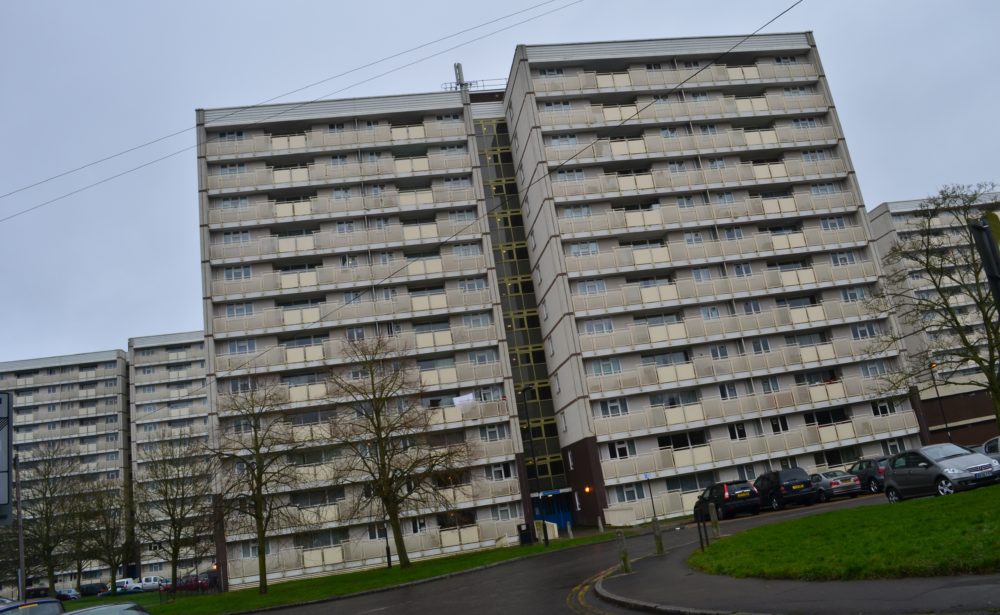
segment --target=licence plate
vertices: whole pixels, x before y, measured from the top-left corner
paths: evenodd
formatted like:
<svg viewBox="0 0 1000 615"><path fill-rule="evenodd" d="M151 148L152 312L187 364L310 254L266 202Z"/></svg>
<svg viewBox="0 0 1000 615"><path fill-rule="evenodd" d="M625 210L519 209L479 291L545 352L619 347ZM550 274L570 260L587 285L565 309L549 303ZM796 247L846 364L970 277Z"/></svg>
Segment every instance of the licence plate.
<svg viewBox="0 0 1000 615"><path fill-rule="evenodd" d="M797 484L792 486L792 489L795 490L804 488L804 485L800 484Z"/></svg>
<svg viewBox="0 0 1000 615"><path fill-rule="evenodd" d="M986 471L978 472L974 473L974 478L977 479L988 478L992 476L993 472L988 470Z"/></svg>
<svg viewBox="0 0 1000 615"><path fill-rule="evenodd" d="M739 498L748 497L750 494L750 492L740 492L735 495Z"/></svg>

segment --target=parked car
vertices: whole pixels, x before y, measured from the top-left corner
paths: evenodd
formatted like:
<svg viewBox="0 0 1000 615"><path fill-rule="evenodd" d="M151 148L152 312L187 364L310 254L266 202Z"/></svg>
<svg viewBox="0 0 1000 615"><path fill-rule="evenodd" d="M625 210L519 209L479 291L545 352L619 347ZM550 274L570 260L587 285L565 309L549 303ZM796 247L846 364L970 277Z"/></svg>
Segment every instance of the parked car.
<svg viewBox="0 0 1000 615"><path fill-rule="evenodd" d="M890 458L885 477L885 487L887 499L894 503L906 498L924 495L948 495L961 490L966 490L995 482L1000 478L1000 461L951 443L924 446L918 449L897 454Z"/></svg>
<svg viewBox="0 0 1000 615"><path fill-rule="evenodd" d="M49 588L46 586L41 586L37 587L32 587L25 590L24 598L26 601L36 599L45 598L49 597Z"/></svg>
<svg viewBox="0 0 1000 615"><path fill-rule="evenodd" d="M59 600L52 598L42 598L44 599L30 600L23 602L12 602L8 604L0 604L0 613L4 614L33 615L59 615L66 612L62 604Z"/></svg>
<svg viewBox="0 0 1000 615"><path fill-rule="evenodd" d="M80 592L82 596L96 596L109 590L105 583L87 583L80 586Z"/></svg>
<svg viewBox="0 0 1000 615"><path fill-rule="evenodd" d="M12 604L14 601L11 599L0 597L0 606L8 604Z"/></svg>
<svg viewBox="0 0 1000 615"><path fill-rule="evenodd" d="M146 614L150 613L146 609L136 603L126 602L115 603L72 611L76 614L99 615L123 615Z"/></svg>
<svg viewBox="0 0 1000 615"><path fill-rule="evenodd" d="M204 591L208 589L209 585L207 577L204 573L197 575L188 575L182 578L178 581L176 589L180 591Z"/></svg>
<svg viewBox="0 0 1000 615"><path fill-rule="evenodd" d="M118 592L124 591L128 592L132 591L136 591L140 592L143 591L141 584L136 579L130 578L117 579L115 583Z"/></svg>
<svg viewBox="0 0 1000 615"><path fill-rule="evenodd" d="M789 468L765 473L758 477L754 483L754 486L758 492L762 505L768 506L773 510L782 510L788 503L811 505L816 501L817 491L805 470L800 468Z"/></svg>
<svg viewBox="0 0 1000 615"><path fill-rule="evenodd" d="M863 488L872 493L880 493L884 488L884 476L889 457L887 456L881 456L877 457L865 458L857 460L848 470L848 473L852 474L858 477Z"/></svg>
<svg viewBox="0 0 1000 615"><path fill-rule="evenodd" d="M982 453L996 460L1000 461L1000 436L985 441L982 446Z"/></svg>
<svg viewBox="0 0 1000 615"><path fill-rule="evenodd" d="M81 593L73 588L62 588L56 590L56 597L60 600L75 600L81 598Z"/></svg>
<svg viewBox="0 0 1000 615"><path fill-rule="evenodd" d="M817 500L824 503L835 497L842 497L847 496L853 498L858 496L862 491L860 479L856 476L843 471L831 470L810 475L811 480L817 491Z"/></svg>
<svg viewBox="0 0 1000 615"><path fill-rule="evenodd" d="M141 582L139 584L143 591L161 591L166 583L162 576L147 576L142 578Z"/></svg>
<svg viewBox="0 0 1000 615"><path fill-rule="evenodd" d="M699 495L693 511L696 520L710 520L710 506L714 506L717 512L717 519L724 519L732 517L740 513L758 514L760 510L760 498L754 486L747 481L739 480L714 484Z"/></svg>

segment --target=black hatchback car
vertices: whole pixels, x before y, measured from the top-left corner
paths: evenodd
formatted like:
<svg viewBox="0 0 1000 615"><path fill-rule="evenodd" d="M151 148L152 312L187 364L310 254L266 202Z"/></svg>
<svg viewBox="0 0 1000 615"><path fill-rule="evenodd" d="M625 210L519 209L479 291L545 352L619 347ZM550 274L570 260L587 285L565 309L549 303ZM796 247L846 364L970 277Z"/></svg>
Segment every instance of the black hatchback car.
<svg viewBox="0 0 1000 615"><path fill-rule="evenodd" d="M696 520L710 520L710 506L715 506L718 520L725 519L741 513L758 514L760 510L760 499L756 490L753 485L746 481L740 480L714 484L706 489L698 498L693 511Z"/></svg>
<svg viewBox="0 0 1000 615"><path fill-rule="evenodd" d="M876 457L859 459L846 471L858 477L863 488L871 493L879 493L884 489L885 481L885 474L889 458L888 456L880 456Z"/></svg>
<svg viewBox="0 0 1000 615"><path fill-rule="evenodd" d="M809 475L803 468L790 468L765 473L757 478L754 485L758 492L762 505L767 506L774 510L782 510L788 503L811 505L817 500L817 491L813 484Z"/></svg>

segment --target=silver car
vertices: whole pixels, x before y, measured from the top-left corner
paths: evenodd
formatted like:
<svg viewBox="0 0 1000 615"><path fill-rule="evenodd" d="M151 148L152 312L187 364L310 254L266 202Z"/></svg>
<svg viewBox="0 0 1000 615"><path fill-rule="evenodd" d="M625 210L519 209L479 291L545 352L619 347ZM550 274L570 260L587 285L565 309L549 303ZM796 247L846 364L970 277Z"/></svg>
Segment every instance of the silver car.
<svg viewBox="0 0 1000 615"><path fill-rule="evenodd" d="M960 490L965 490L992 483L1000 479L1000 462L984 455L954 444L947 443L930 445L918 449L897 454L890 458L885 475L885 492L889 502L898 502L904 498L926 495L948 495Z"/></svg>

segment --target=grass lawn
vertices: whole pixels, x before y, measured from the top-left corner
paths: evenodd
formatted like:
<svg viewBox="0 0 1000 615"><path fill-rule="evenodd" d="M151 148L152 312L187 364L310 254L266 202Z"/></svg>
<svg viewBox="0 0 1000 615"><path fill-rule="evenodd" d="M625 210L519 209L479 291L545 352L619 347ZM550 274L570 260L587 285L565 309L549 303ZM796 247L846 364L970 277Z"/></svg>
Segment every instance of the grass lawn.
<svg viewBox="0 0 1000 615"><path fill-rule="evenodd" d="M119 599L140 603L152 613L159 615L211 615L241 612L271 606L289 605L328 598L420 580L525 556L581 545L614 539L613 532L579 538L554 540L548 548L541 544L492 549L415 562L410 568L403 570L395 566L390 570L382 568L310 579L297 580L270 584L268 594L262 596L253 588L218 594L191 595L179 594L175 602L161 604L161 597L155 593L137 593ZM64 603L69 611L105 603L119 598L86 598Z"/></svg>
<svg viewBox="0 0 1000 615"><path fill-rule="evenodd" d="M944 497L928 497L875 508L863 507L826 513L759 527L719 540L703 552L697 551L688 559L691 565L708 573L747 577L817 580L847 580L996 573L1000 568L1000 484Z"/></svg>

